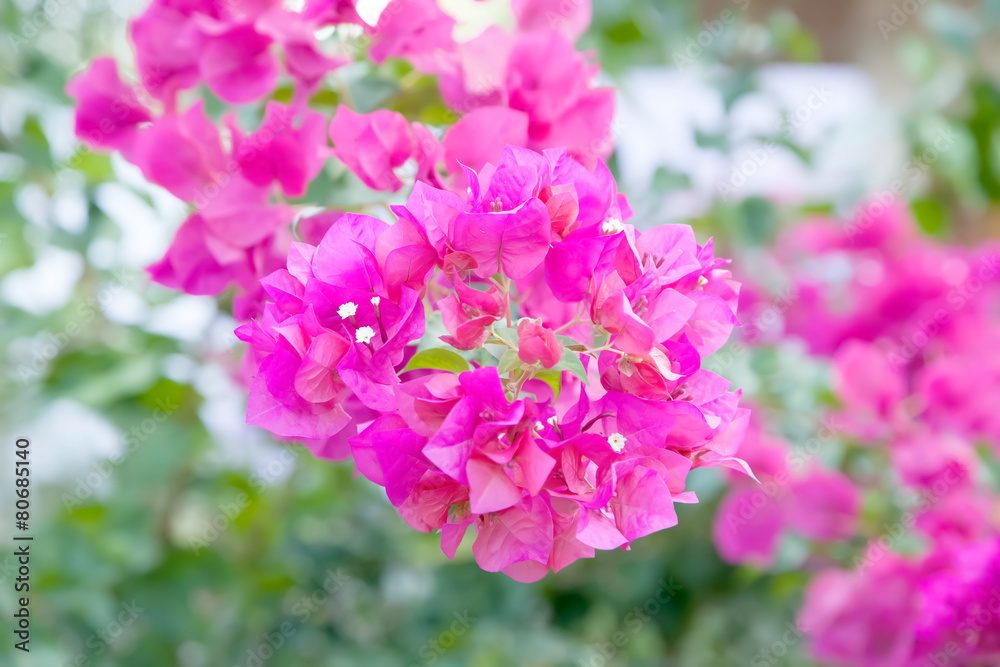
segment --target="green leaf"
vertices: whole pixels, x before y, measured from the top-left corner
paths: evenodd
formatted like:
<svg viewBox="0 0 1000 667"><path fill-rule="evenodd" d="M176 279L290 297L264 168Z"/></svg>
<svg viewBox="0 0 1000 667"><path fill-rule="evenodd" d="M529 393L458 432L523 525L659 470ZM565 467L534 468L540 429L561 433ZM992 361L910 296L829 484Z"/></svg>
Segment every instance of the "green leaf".
<svg viewBox="0 0 1000 667"><path fill-rule="evenodd" d="M519 339L516 327L507 327L495 326L494 330L501 339L516 347Z"/></svg>
<svg viewBox="0 0 1000 667"><path fill-rule="evenodd" d="M642 32L634 22L629 20L615 25L606 27L604 33L608 40L617 44L627 44L636 42L642 39Z"/></svg>
<svg viewBox="0 0 1000 667"><path fill-rule="evenodd" d="M440 369L459 373L470 369L468 362L455 352L444 348L433 348L418 352L409 362L403 370L406 371L425 368Z"/></svg>
<svg viewBox="0 0 1000 667"><path fill-rule="evenodd" d="M521 364L521 360L519 359L517 350L515 349L508 348L499 359L498 368L498 372L501 374L507 373L513 370L520 368Z"/></svg>
<svg viewBox="0 0 1000 667"><path fill-rule="evenodd" d="M918 224L923 231L930 235L943 237L948 232L948 224L946 218L946 212L940 202L928 197L919 199L912 201L910 207Z"/></svg>
<svg viewBox="0 0 1000 667"><path fill-rule="evenodd" d="M558 399L561 389L561 373L554 370L545 370L535 374L534 378L545 382L552 387L556 399Z"/></svg>
<svg viewBox="0 0 1000 667"><path fill-rule="evenodd" d="M578 354L565 348L559 362L549 370L554 371L568 371L579 377L584 384L588 384L587 375Z"/></svg>

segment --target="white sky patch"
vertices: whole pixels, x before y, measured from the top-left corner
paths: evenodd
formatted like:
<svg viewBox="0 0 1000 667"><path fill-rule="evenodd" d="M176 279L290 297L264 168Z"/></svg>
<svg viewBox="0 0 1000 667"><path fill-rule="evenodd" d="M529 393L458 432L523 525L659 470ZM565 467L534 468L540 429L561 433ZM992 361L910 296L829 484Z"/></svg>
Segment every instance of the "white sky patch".
<svg viewBox="0 0 1000 667"><path fill-rule="evenodd" d="M166 251L172 232L161 216L145 201L132 190L118 183L109 183L99 186L95 194L95 201L100 208L121 229L121 238L119 246L119 260L123 265L133 268L142 268L160 259Z"/></svg>
<svg viewBox="0 0 1000 667"><path fill-rule="evenodd" d="M31 443L32 477L39 481L70 480L94 472L92 466L99 461L124 453L123 437L111 422L95 411L75 401L60 398L52 402L33 422L16 431L30 434ZM97 486L105 486L106 481Z"/></svg>
<svg viewBox="0 0 1000 667"><path fill-rule="evenodd" d="M22 216L32 224L44 229L49 228L49 198L44 189L38 183L28 183L15 191L14 200L15 207Z"/></svg>
<svg viewBox="0 0 1000 667"><path fill-rule="evenodd" d="M762 196L785 202L843 197L844 193L872 191L883 186L905 160L905 147L899 123L888 108L879 104L870 77L857 67L832 64L779 64L761 68L758 79L760 90L741 97L727 117L721 91L711 83L718 70L664 67L632 69L620 83L616 124L623 129L617 139L618 159L622 174L621 187L627 193L647 193L658 166L690 177L691 187L670 192L659 209L668 218L700 216L720 195L720 184L729 183L736 168L750 174L736 189L735 197ZM762 135L783 136L813 152L814 162L809 166L783 146L764 154ZM731 156L711 146L698 146L696 131L711 135L725 131L733 149Z"/></svg>
<svg viewBox="0 0 1000 667"><path fill-rule="evenodd" d="M36 315L44 315L55 311L66 306L72 298L75 288L83 273L84 267L83 259L78 253L52 246L47 246L40 250L32 267L12 271L0 283L0 295L10 304Z"/></svg>
<svg viewBox="0 0 1000 667"><path fill-rule="evenodd" d="M101 310L107 319L118 324L129 325L137 325L144 321L148 315L149 308L147 303L139 294L134 291L123 288L111 294L111 298L100 304Z"/></svg>
<svg viewBox="0 0 1000 667"><path fill-rule="evenodd" d="M51 213L53 221L60 227L71 234L81 234L86 227L88 219L88 201L82 190L75 188L69 188L58 191L51 200Z"/></svg>
<svg viewBox="0 0 1000 667"><path fill-rule="evenodd" d="M190 342L202 341L217 312L217 307L213 297L203 296L181 295L170 302L152 309L147 319L144 327L147 331Z"/></svg>
<svg viewBox="0 0 1000 667"><path fill-rule="evenodd" d="M25 160L18 155L11 153L0 153L0 181L7 182L15 182L20 178L24 171L26 164Z"/></svg>
<svg viewBox="0 0 1000 667"><path fill-rule="evenodd" d="M355 7L358 14L364 21L373 26L377 23L379 17L388 5L391 0L359 0Z"/></svg>
<svg viewBox="0 0 1000 667"><path fill-rule="evenodd" d="M444 12L456 19L457 23L452 35L457 41L462 42L470 40L482 33L485 29L492 25L497 25L506 30L514 29L515 22L510 0L439 0L438 4Z"/></svg>

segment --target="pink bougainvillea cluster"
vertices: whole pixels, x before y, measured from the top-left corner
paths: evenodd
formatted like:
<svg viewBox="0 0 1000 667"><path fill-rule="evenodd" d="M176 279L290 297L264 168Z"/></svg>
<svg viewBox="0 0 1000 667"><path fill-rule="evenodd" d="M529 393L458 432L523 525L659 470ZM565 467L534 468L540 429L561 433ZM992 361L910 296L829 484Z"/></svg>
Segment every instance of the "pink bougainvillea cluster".
<svg viewBox="0 0 1000 667"><path fill-rule="evenodd" d="M247 421L330 459L354 458L358 471L380 486L411 527L440 532L442 549L452 557L470 526L476 532L472 550L480 567L526 581L676 524L675 502L696 502L685 477L692 467L729 466L749 472L736 454L749 418L727 380L701 368L702 359L722 346L733 328L739 287L709 244L698 245L690 227L670 224L640 234L627 221L633 213L603 162L612 149L613 90L596 85L597 65L571 43L589 24L589 2L512 2L515 30L490 27L467 42L453 39L456 21L430 0L393 0L370 25L349 1L308 0L300 12L269 1L157 0L130 26L140 84L125 85L113 59L99 59L68 86L77 103L76 132L92 148L116 151L191 208L163 259L149 269L154 281L193 294L219 294L235 285L234 315L248 350L243 368L249 391ZM431 77L439 102L424 103L428 125L389 107L392 95L365 106L361 94L391 82L410 110ZM348 212L327 206L335 187L365 193ZM336 178L349 172L354 180L348 189Z"/></svg>
<svg viewBox="0 0 1000 667"><path fill-rule="evenodd" d="M829 558L816 555L811 563L818 569L807 589L799 623L810 636L813 654L824 663L868 667L911 667L992 664L1000 655L1000 499L990 465L1000 448L1000 246L988 244L971 249L932 242L918 231L902 204L872 203L846 226L829 219L811 220L789 229L774 251L792 283L793 303L783 312L785 336L803 339L815 356L831 360L832 387L838 402L814 451L789 445L757 428L741 453L763 482L764 490L737 481L716 519L716 542L729 561L770 565L785 528L818 541L851 540L845 569L831 567ZM838 438L870 465L843 465L847 473L822 467L820 449ZM868 516L861 516L862 498L868 498Z"/></svg>
<svg viewBox="0 0 1000 667"><path fill-rule="evenodd" d="M292 11L276 0L156 0L130 26L139 83L124 84L114 59L101 57L67 86L77 105L76 133L90 148L117 151L147 178L192 206L164 258L149 270L155 282L193 294L217 294L234 285L239 290L234 312L240 320L259 315L262 292L257 281L283 264L293 237L292 226L305 206L323 206L325 192L307 194L307 189L334 156L369 189L393 193L416 180L462 192L467 185L459 164L476 169L496 160L507 143L537 150L559 146L591 169L612 151L613 89L595 85L596 65L571 44L589 22L590 2L514 2L515 31L492 27L469 42L457 42L452 36L456 21L430 0L391 0L372 26L361 19L351 1L309 0L301 11ZM388 60L436 78L448 125L427 126L387 108L357 109L349 79L361 90L390 80L377 74ZM317 242L323 229L297 227L299 239ZM225 112L209 114L206 95L222 103Z"/></svg>
<svg viewBox="0 0 1000 667"><path fill-rule="evenodd" d="M188 206L186 218L149 276L163 286L196 295L231 295L237 337L247 345L241 371L248 390L247 421L326 459L351 459L415 530L439 533L442 551L452 559L471 531L471 551L480 568L527 582L678 523L674 503L697 503L686 477L696 467L727 467L730 485L715 518L714 541L726 561L773 567L789 537L811 550L800 564L811 574L799 620L816 658L833 666L896 667L996 664L1000 651L1000 503L992 461L1000 445L1000 247L969 249L935 243L920 234L899 203L871 203L845 226L825 217L794 226L779 240L772 257L791 287L767 341L798 337L831 369L833 407L816 436L797 448L744 406L728 381L702 366L734 330L740 287L721 260L683 224L638 231L605 161L612 151L614 92L598 84L599 66L573 45L591 20L586 0L511 0L510 30L493 25L462 41L461 21L430 0L394 0L368 22L351 0L307 0L299 11L275 0L155 0L130 26L138 83L126 84L113 58L98 58L67 87L76 104L75 132L91 149L115 152ZM750 314L767 303L766 290L755 287L742 300Z"/></svg>
<svg viewBox="0 0 1000 667"><path fill-rule="evenodd" d="M346 214L334 221L318 245L293 243L287 266L261 281L270 299L262 317L237 331L252 349L249 421L287 438L303 440L319 457L353 457L361 473L382 486L405 520L417 530L441 532L442 549L452 557L470 526L476 530L473 551L481 568L533 581L599 549L627 547L631 541L677 523L673 502L695 502L694 494L683 489L692 466L745 465L734 456L749 416L723 378L700 368L701 359L723 345L734 324L738 286L708 246L698 246L689 226L667 225L639 234L625 221L631 212L603 164L592 173L561 150L533 151L509 146L495 167L464 172L469 186L464 195L418 183L392 226L369 216ZM441 314L436 346L418 351L413 344L427 334L427 311Z"/></svg>

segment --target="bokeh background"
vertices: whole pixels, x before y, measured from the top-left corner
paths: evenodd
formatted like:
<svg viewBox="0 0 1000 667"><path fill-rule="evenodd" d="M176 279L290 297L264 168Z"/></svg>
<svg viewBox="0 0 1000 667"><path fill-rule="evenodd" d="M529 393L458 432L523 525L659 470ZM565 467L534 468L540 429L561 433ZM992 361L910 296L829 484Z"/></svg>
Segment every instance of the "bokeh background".
<svg viewBox="0 0 1000 667"><path fill-rule="evenodd" d="M231 373L240 350L224 300L180 295L149 283L143 268L162 255L185 208L116 156L91 153L74 139L66 80L95 55L111 54L130 62L124 23L143 8L139 0L2 0L0 52L0 427L6 471L11 467L14 437L31 437L33 458L32 649L28 656L0 643L0 664L217 667L437 665L502 666L636 665L645 666L811 665L797 634L786 639L802 597L804 544L784 538L771 572L723 564L711 541L712 516L725 483L715 471L696 470L690 477L703 502L678 508L680 525L527 586L478 569L466 544L453 562L442 556L435 537L408 529L377 487L353 476L350 464L317 461L301 448L281 445L243 423L245 396ZM711 2L594 0L594 22L579 44L597 51L606 77L619 90L612 168L636 210L637 227L687 220L702 241L714 235L720 256L733 256L737 276L759 276L778 231L814 212L848 216L864 198L898 189L925 235L968 244L1000 235L1000 2L718 0ZM723 351L718 362L793 445L815 435L822 411L832 403L828 370L793 340ZM400 108L411 101L375 69L358 75L354 96ZM0 559L0 617L13 614L14 559L6 545ZM502 2L448 1L453 12L503 12ZM12 501L3 501L2 540L9 545ZM932 161L919 158L936 140L946 146ZM10 474L0 479L0 498L13 498Z"/></svg>

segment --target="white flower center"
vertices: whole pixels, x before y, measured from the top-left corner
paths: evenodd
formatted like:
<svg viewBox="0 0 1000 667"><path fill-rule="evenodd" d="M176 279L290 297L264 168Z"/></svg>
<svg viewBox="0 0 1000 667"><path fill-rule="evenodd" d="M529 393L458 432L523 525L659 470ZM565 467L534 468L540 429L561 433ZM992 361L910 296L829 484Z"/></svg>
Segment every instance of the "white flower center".
<svg viewBox="0 0 1000 667"><path fill-rule="evenodd" d="M364 326L356 330L356 341L365 344L369 344L375 334L375 332L372 327Z"/></svg>
<svg viewBox="0 0 1000 667"><path fill-rule="evenodd" d="M380 298L379 296L376 296L372 297L371 302L373 305L377 307L380 303Z"/></svg>
<svg viewBox="0 0 1000 667"><path fill-rule="evenodd" d="M357 312L357 305L352 302L348 302L343 304L339 307L337 312L340 317L345 319L354 316Z"/></svg>
<svg viewBox="0 0 1000 667"><path fill-rule="evenodd" d="M621 220L613 216L606 219L602 222L602 232L606 235L616 234L624 229L624 226Z"/></svg>
<svg viewBox="0 0 1000 667"><path fill-rule="evenodd" d="M620 452L624 449L626 438L622 434L618 433L613 433L608 437L608 441L610 445L615 452Z"/></svg>

